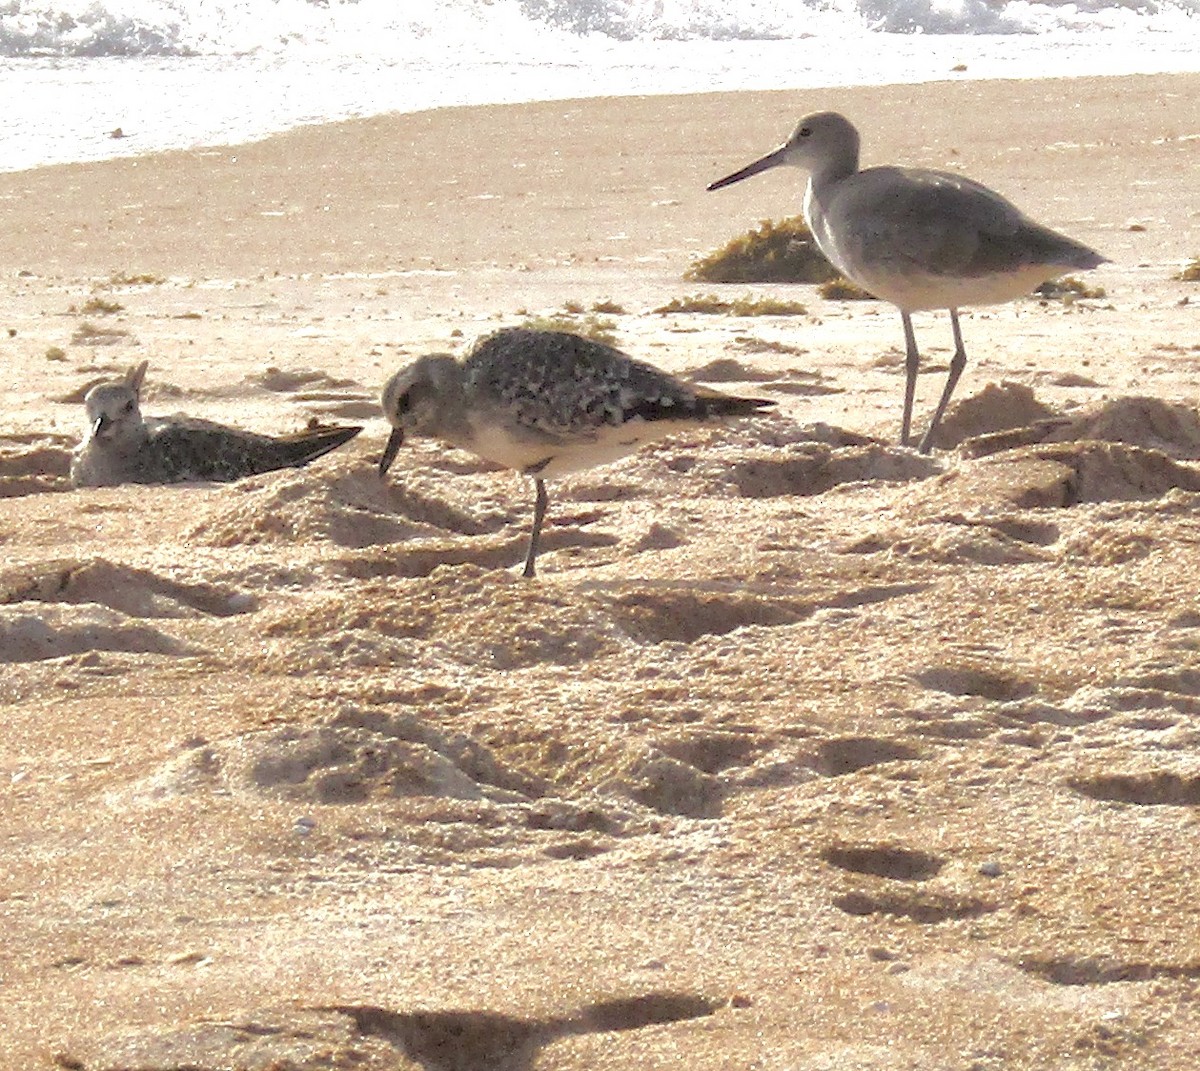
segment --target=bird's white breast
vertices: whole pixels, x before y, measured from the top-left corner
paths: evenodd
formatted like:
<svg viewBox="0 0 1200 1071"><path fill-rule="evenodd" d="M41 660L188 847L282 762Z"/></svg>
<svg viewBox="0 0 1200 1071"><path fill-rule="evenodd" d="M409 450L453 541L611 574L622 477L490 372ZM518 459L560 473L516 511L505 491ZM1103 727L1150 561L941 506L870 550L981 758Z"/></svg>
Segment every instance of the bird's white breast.
<svg viewBox="0 0 1200 1071"><path fill-rule="evenodd" d="M482 458L511 469L530 472L541 477L552 478L611 463L636 451L641 445L667 436L695 422L647 421L637 418L618 425L603 425L576 436L551 439L500 424L483 421L473 423L474 438L467 448Z"/></svg>

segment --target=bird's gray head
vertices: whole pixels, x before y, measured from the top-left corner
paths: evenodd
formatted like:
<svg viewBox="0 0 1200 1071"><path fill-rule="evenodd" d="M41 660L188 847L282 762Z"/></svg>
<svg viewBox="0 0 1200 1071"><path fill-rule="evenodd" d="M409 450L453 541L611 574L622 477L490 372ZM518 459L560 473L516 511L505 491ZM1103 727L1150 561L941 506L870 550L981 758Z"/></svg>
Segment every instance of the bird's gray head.
<svg viewBox="0 0 1200 1071"><path fill-rule="evenodd" d="M448 403L452 405L461 384L461 365L449 354L430 354L420 358L393 375L383 389L381 400L383 412L393 428L381 459L379 471L381 475L387 472L407 434L417 436L437 436L440 414Z"/></svg>
<svg viewBox="0 0 1200 1071"><path fill-rule="evenodd" d="M716 190L775 167L784 166L800 167L810 172L820 172L831 168L845 176L857 170L859 151L859 135L852 123L838 112L818 112L807 116L799 122L792 134L784 144L738 171L710 184L708 190Z"/></svg>
<svg viewBox="0 0 1200 1071"><path fill-rule="evenodd" d="M140 391L149 362L143 362L129 370L122 380L98 384L88 391L84 399L90 438L106 445L118 446L134 443L144 437L145 430L140 409Z"/></svg>

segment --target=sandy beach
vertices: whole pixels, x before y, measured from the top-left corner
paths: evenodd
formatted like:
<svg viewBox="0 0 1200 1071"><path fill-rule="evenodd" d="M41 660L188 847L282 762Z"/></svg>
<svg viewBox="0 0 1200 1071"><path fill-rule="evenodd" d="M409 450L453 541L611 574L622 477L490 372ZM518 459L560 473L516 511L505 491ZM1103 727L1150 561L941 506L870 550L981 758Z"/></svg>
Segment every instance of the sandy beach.
<svg viewBox="0 0 1200 1071"><path fill-rule="evenodd" d="M1200 249L1195 182L1200 76L1171 75L598 100L446 110L311 127L250 144L0 175L6 425L0 433L0 647L4 684L0 793L0 1067L115 1069L323 1068L547 1071L672 1068L837 1071L1185 1068L1200 1064L1200 930L1195 853L1200 795L1200 285L1175 278ZM811 286L711 286L682 279L689 263L761 221L799 213L802 176L781 170L713 194L704 186L779 144L806 111L843 110L863 131L863 159L960 170L1114 261L1085 278L1101 295L964 311L968 365L933 457L896 447L904 372L900 316L882 303L824 301ZM384 379L418 353L461 350L494 329L547 317L608 326L625 352L720 389L775 399L774 412L662 442L623 462L555 482L537 580L519 577L533 498L528 481L427 441L406 444L386 482L375 471L387 432L377 400ZM87 386L149 360L144 406L283 434L314 421L364 423L360 437L309 467L223 484L69 490L66 475ZM705 292L800 300L805 314L747 317L654 311ZM922 314L918 428L936 401L952 346L945 314Z"/></svg>

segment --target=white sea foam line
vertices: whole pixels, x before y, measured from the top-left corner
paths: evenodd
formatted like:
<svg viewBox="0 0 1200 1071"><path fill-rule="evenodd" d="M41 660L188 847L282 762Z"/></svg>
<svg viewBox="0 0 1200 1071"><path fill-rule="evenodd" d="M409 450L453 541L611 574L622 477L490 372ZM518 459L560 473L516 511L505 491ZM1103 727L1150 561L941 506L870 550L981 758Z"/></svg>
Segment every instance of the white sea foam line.
<svg viewBox="0 0 1200 1071"><path fill-rule="evenodd" d="M968 78L1042 76L1049 66L1058 75L1146 73L1200 70L1198 41L1154 36L1132 41L1120 34L1001 37L900 36L866 33L855 42L856 66L845 67L845 44L834 53L827 41L614 43L589 41L551 63L511 62L505 66L453 56L445 67L360 60L273 57L210 57L159 60L16 61L0 69L0 90L9 104L0 121L0 142L5 148L2 170L18 170L47 163L131 156L164 149L238 143L308 123L395 111L412 112L434 107L610 95L916 82L956 77L951 68L965 62ZM115 140L107 135L120 126L127 137Z"/></svg>

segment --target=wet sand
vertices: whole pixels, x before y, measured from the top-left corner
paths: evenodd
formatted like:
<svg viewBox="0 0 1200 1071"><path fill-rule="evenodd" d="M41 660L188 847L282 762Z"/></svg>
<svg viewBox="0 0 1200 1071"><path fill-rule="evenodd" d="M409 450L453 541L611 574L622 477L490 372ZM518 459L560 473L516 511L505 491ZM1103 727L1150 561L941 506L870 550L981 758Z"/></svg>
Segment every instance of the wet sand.
<svg viewBox="0 0 1200 1071"><path fill-rule="evenodd" d="M1172 278L1200 249L1193 184L1200 77L1161 76L593 101L451 110L309 128L250 145L0 175L7 425L0 439L2 716L0 901L5 1067L699 1068L1181 1069L1199 1061L1200 914L1195 903L1200 714L1200 372L1196 286ZM801 176L780 171L711 195L703 186L779 143L803 111L845 110L864 132L864 161L960 169L1115 261L1085 278L1105 296L970 310L962 318L969 358L943 448L928 460L895 447L904 374L899 315L876 303L823 301L811 287L716 287L681 280L688 263L761 220L799 212ZM551 317L609 322L621 348L682 375L778 400L776 413L663 442L622 463L555 482L537 581L519 578L533 495L526 481L427 442L405 447L385 484L374 471L387 431L376 402L384 378L416 353L460 349L493 328ZM280 434L316 420L365 423L360 438L308 468L218 485L66 490L69 450L82 432L82 389L148 359L146 412L180 411ZM707 292L800 299L808 312L780 318L655 312L670 300ZM951 347L946 317L922 315L918 422L935 403Z"/></svg>

